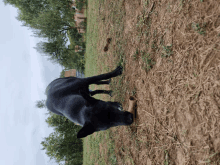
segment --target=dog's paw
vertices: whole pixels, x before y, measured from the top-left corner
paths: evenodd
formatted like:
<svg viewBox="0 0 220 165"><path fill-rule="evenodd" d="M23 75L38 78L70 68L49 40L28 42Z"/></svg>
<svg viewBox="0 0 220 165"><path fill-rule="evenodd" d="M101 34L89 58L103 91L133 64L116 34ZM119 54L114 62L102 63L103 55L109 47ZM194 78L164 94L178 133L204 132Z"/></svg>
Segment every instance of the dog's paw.
<svg viewBox="0 0 220 165"><path fill-rule="evenodd" d="M118 66L114 71L114 72L117 76L122 74L123 70L123 67L122 66Z"/></svg>

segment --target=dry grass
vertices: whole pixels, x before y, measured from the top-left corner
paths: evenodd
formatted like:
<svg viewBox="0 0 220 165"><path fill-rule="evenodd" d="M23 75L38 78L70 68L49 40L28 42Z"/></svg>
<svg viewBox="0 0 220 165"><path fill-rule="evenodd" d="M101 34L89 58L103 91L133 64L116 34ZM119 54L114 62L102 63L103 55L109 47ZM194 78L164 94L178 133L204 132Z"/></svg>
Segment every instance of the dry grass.
<svg viewBox="0 0 220 165"><path fill-rule="evenodd" d="M107 0L99 5L99 18L97 18L97 23L99 27L97 46L95 48L99 51L97 64L102 72L112 69L119 63L124 64L124 71L123 76L114 79L112 86L116 95L114 99L122 102L125 109L128 108L128 99L130 95L136 96L137 101L138 124L129 127L121 127L111 129L113 138L115 135L115 152L118 164L178 164L182 165L205 164L220 164L220 4L218 0L201 1L197 0L177 0L173 1L163 0L158 1L154 0L125 0L113 1ZM112 38L111 44L107 53L103 51L108 36ZM105 144L100 144L100 149L104 148ZM103 155L106 151L100 151Z"/></svg>

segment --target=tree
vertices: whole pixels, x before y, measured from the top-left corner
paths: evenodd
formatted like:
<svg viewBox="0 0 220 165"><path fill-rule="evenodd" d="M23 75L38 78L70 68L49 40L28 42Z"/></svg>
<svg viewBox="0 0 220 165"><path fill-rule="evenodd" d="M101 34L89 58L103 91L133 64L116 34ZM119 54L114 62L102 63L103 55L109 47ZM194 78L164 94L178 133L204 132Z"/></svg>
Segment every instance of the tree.
<svg viewBox="0 0 220 165"><path fill-rule="evenodd" d="M76 0L76 6L78 10L79 8L79 10L83 9L83 8L85 4L85 0Z"/></svg>
<svg viewBox="0 0 220 165"><path fill-rule="evenodd" d="M71 49L68 49L65 45L65 41L64 43L62 39L57 39L57 40L49 42L39 42L35 48L38 52L47 56L49 56L51 61L54 61L58 63L62 63L62 60L64 60L69 57L71 53Z"/></svg>
<svg viewBox="0 0 220 165"><path fill-rule="evenodd" d="M44 138L44 141L41 142L42 147L43 146L42 150L46 150L46 154L51 158L49 159L55 159L57 163L58 162L66 160L70 163L71 162L76 162L71 164L82 164L82 154L83 149L82 145L82 141L81 139L77 139L76 136L77 132L81 129L79 126L77 126L66 118L62 116L57 115L50 112L49 111L49 116L46 120L50 127L54 127L55 128L55 132L50 134L49 137Z"/></svg>
<svg viewBox="0 0 220 165"><path fill-rule="evenodd" d="M37 18L39 15L39 13L49 9L50 7L50 5L47 0L13 0L3 0L5 4L11 4L13 6L18 8L19 10L19 12L17 18L20 21L22 21L24 26L30 26L32 24L33 20Z"/></svg>
<svg viewBox="0 0 220 165"><path fill-rule="evenodd" d="M56 37L56 40L55 40L48 42L41 42L36 45L38 46L34 48L40 53L43 54L48 57L49 57L48 59L52 62L57 63L63 66L67 69L71 69L74 68L82 72L83 70L84 72L84 66L85 62L84 57L84 52L75 52L75 46L74 48L68 47L70 46L66 47L66 43L64 41L61 37Z"/></svg>
<svg viewBox="0 0 220 165"><path fill-rule="evenodd" d="M64 38L67 38L67 31L75 27L71 26L70 23L74 21L73 20L74 12L70 10L70 4L73 2L70 0L61 0L63 1L55 0L4 0L5 5L6 4L10 4L18 8L19 10L19 14L16 18L23 23L23 26L26 26L32 28L34 32L35 36L51 39L52 39L58 35L62 33Z"/></svg>
<svg viewBox="0 0 220 165"><path fill-rule="evenodd" d="M36 107L39 108L46 108L46 105L45 104L46 100L40 100L36 102Z"/></svg>
<svg viewBox="0 0 220 165"><path fill-rule="evenodd" d="M72 4L72 0L37 0L39 1L33 0L4 0L5 4L10 4L18 8L19 8L19 14L17 18L19 21L23 22L23 26L26 26L32 29L36 37L40 37L48 39L48 42L39 43L37 47L39 47L39 52L45 55L49 56L49 60L53 62L58 63L66 68L75 68L81 71L84 71L84 54L80 53L77 53L65 46L67 42L68 34L74 42L78 42L82 37L82 35L78 33L77 28L72 25L74 13L70 8L71 4Z"/></svg>
<svg viewBox="0 0 220 165"><path fill-rule="evenodd" d="M6 4L4 5L9 4L10 4L15 7L19 8L19 10L21 10L31 13L33 13L33 11L41 11L45 9L49 8L49 4L47 0L36 0L38 1L34 0L4 0L2 1Z"/></svg>
<svg viewBox="0 0 220 165"><path fill-rule="evenodd" d="M66 69L63 69L60 73L60 78L64 78L65 73Z"/></svg>
<svg viewBox="0 0 220 165"><path fill-rule="evenodd" d="M55 38L58 39L50 42L41 42L36 45L38 46L34 48L40 53L43 54L48 57L49 57L48 59L52 62L57 63L61 65L66 67L69 63L70 61L74 61L74 49L69 49L71 48L64 46L66 45L63 39L59 38Z"/></svg>

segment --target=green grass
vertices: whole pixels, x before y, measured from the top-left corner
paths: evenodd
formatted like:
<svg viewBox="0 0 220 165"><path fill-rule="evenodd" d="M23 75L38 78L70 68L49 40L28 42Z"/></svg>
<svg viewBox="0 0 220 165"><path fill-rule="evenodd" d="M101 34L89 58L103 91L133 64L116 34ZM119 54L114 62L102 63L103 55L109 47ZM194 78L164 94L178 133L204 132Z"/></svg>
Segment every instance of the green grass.
<svg viewBox="0 0 220 165"><path fill-rule="evenodd" d="M169 165L169 158L168 151L165 150L164 152L165 154L165 159L164 157L165 161L164 159L164 165Z"/></svg>
<svg viewBox="0 0 220 165"><path fill-rule="evenodd" d="M199 33L199 34L204 36L206 33L205 29L206 25L206 23L201 24L197 23L192 23L192 28Z"/></svg>
<svg viewBox="0 0 220 165"><path fill-rule="evenodd" d="M126 64L125 49L127 44L124 35L124 22L125 16L123 2L125 0L118 0L108 4L108 14L104 12L100 14L99 11L101 5L103 11L106 9L105 3L107 3L106 0L92 0L88 1L87 20L86 48L85 76L87 77L96 75L101 72L99 67L102 67L102 73L107 72L111 70L104 62L99 61L106 61L111 51L115 59L112 59L114 66L119 65L124 66L125 62ZM154 52L157 53L166 58L173 55L172 45L165 45L163 38L156 29L151 33L151 15L155 14L157 17L157 13L153 11L154 7L148 14L149 7L151 7L149 0L144 0L143 3L144 10L141 15L137 17L138 19L135 27L138 32L134 37L138 40L141 36L145 37L146 52L139 50L139 48L132 54L134 62L138 60L142 60L142 67L145 71L149 71L155 63L151 57L155 58ZM83 165L98 164L102 165L109 164L117 164L117 161L115 151L115 143L114 139L117 139L117 128L109 129L109 130L97 132L83 139ZM129 82L123 81L124 75L112 79L110 86L111 89L114 89L115 101L124 102L126 95L136 95L136 89L129 89ZM114 46L114 50L111 49L108 53L100 52L96 49L100 38L105 42L106 36L114 38L115 45ZM128 126L127 129L131 136L127 136L127 138L131 138L132 141L135 141L136 150L141 150L140 143L144 143L147 149L149 148L152 142L148 141L141 141L131 133ZM204 24L193 23L189 25L190 29L201 35L205 35L206 33L205 29L206 25ZM172 164L169 150L164 150L164 157L163 164L165 165ZM129 163L130 164L135 164L132 156L129 152L124 157L123 164ZM102 23L108 25L108 28L104 27L107 33L102 33L103 36L100 36L98 24ZM207 163L216 157L219 157L219 153L214 153L207 159ZM118 150L128 151L130 147L124 145ZM180 4L180 11L182 8L187 1L179 0ZM170 3L166 6L168 12L172 12ZM200 94L195 94L195 98L196 100ZM174 63L169 57L167 61ZM150 49L152 53L147 53L148 49ZM197 74L192 73L196 78ZM101 151L100 145L104 148ZM186 84L187 89L190 84ZM94 89L94 85L89 88ZM101 99L99 95L95 97ZM174 140L178 139L175 135ZM99 66L97 66L97 62L99 62ZM156 143L160 143L160 141L156 141ZM220 34L218 34L219 38Z"/></svg>
<svg viewBox="0 0 220 165"><path fill-rule="evenodd" d="M162 46L162 55L160 56L164 57L168 57L173 54L172 49L172 45L168 46Z"/></svg>
<svg viewBox="0 0 220 165"><path fill-rule="evenodd" d="M97 12L99 11L99 7L100 3L105 3L103 2L105 1L102 0L98 1L88 1L88 5L89 7L86 12L90 14L88 15L87 13L87 25L86 44L85 65L85 76L88 77L92 76L97 75L98 71L97 62L99 53L96 48L99 37L98 35L99 29L97 25ZM83 164L85 165L89 165L97 163L101 165L105 165L106 161L100 152L100 144L103 143L107 143L108 162L111 162L112 165L116 164L116 158L114 148L114 142L113 138L111 138L110 134L110 130L106 130L105 132L101 131L93 134L95 135L91 135L83 139ZM95 86L91 84L90 89L94 89ZM99 95L95 97L97 98L101 97ZM108 70L107 68L104 70Z"/></svg>
<svg viewBox="0 0 220 165"><path fill-rule="evenodd" d="M144 63L143 69L147 71L149 71L155 63L152 59L150 54L149 53L141 52L141 56Z"/></svg>
<svg viewBox="0 0 220 165"><path fill-rule="evenodd" d="M106 40L107 36L99 36L99 32L100 30L98 26L100 22L104 24L107 22L113 25L108 28L108 36L113 36L115 44L114 50L109 50L113 55L112 60L115 66L119 65L124 66L126 62L125 54L125 50L127 42L124 38L124 22L125 10L123 5L124 1L122 0L109 4L108 8L112 11L108 15L104 15L107 13L99 14L99 10L105 2L105 0L91 0L93 1L88 1L87 18L86 48L85 61L85 76L88 77L96 75L99 73L99 69L97 65L98 61L100 66L103 68L102 72L109 72L110 68L103 63L100 64L100 59L108 59L108 53L101 52L97 51L97 46L99 42L100 44L99 38L104 37ZM115 153L115 143L114 139L117 138L115 134L110 128L109 130L97 132L83 139L83 164L85 165L98 164L102 165L109 164L113 165L117 164L117 161ZM114 101L117 101L123 103L127 94L134 96L136 93L136 89L129 89L129 82L123 82L124 75L122 73L122 76L116 77L111 81L110 88L113 89L113 94L115 97ZM137 54L133 58L138 58L139 53L144 63L145 70L149 70L154 63L148 54L141 52L137 50ZM126 155L125 161L129 161L133 165L134 161L131 155ZM142 29L143 23L142 18L140 18L138 28ZM146 23L148 28L150 26L150 18ZM92 84L89 89L93 89L96 87ZM100 150L100 145L104 147L105 149ZM101 99L99 94L95 98ZM140 30L140 35L142 35L142 30ZM117 131L117 127L112 129ZM146 1L146 5L148 5L148 1Z"/></svg>
<svg viewBox="0 0 220 165"><path fill-rule="evenodd" d="M114 147L115 149L115 145L113 137L111 136L112 134L110 130L106 130L105 132L97 132L93 134L95 135L91 135L84 139L83 140L83 149L84 147L83 154L83 164L88 165L97 163L101 165L103 164L104 165L106 164L106 161L112 164L113 165L117 164L117 162ZM106 151L107 153L106 152L105 154L103 149L102 150L100 154L100 144L103 144L103 147ZM104 159L107 158L107 160ZM106 153L106 156L103 155L105 155Z"/></svg>
<svg viewBox="0 0 220 165"><path fill-rule="evenodd" d="M98 53L96 49L93 47L97 45L98 37L98 27L96 22L97 16L95 13L98 9L99 4L98 1L92 1L94 2L88 1L88 6L90 6L87 10L87 28L86 41L86 45L85 64L85 77L89 77L97 74L97 69L96 65L93 64L96 63L97 59L97 55ZM94 85L89 88L94 89ZM89 13L91 14L88 14Z"/></svg>

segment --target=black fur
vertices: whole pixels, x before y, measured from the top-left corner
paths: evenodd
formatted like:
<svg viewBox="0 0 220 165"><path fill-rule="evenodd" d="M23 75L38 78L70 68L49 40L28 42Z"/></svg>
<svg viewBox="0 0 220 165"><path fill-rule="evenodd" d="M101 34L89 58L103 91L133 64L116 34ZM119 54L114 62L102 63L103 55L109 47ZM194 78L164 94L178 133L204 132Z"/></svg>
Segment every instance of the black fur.
<svg viewBox="0 0 220 165"><path fill-rule="evenodd" d="M85 78L68 77L66 78L59 78L53 81L48 85L47 90L47 98L46 105L49 110L54 113L66 117L73 122L83 126L81 130L77 133L77 138L82 138L95 132L107 129L114 126L124 125L128 125L132 124L133 120L133 114L126 112L120 111L121 104L117 102L107 102L93 98L92 96L99 93L111 94L111 91L100 90L94 91L89 92L89 84L109 84L111 80L107 81L103 81L122 74L122 67L118 66L114 71L96 76Z"/></svg>

